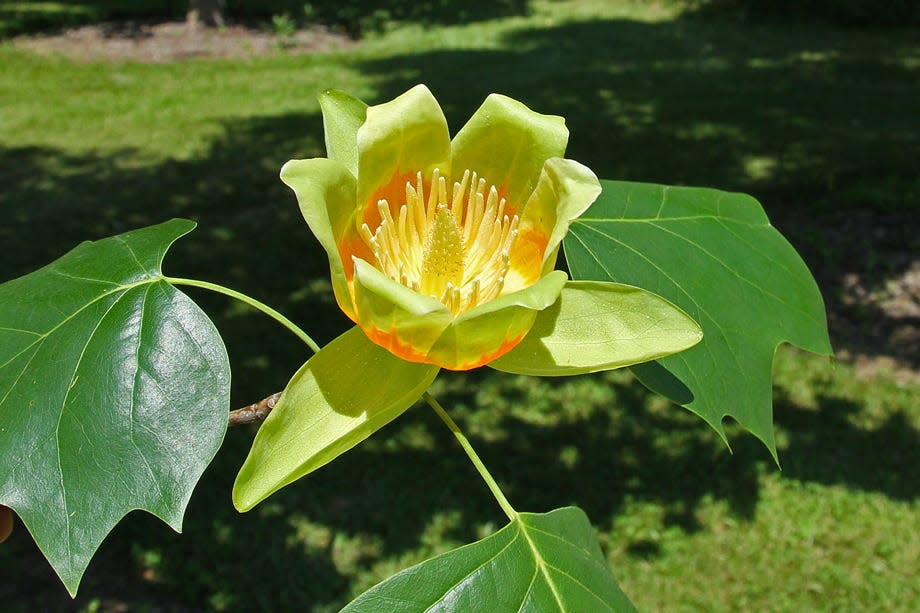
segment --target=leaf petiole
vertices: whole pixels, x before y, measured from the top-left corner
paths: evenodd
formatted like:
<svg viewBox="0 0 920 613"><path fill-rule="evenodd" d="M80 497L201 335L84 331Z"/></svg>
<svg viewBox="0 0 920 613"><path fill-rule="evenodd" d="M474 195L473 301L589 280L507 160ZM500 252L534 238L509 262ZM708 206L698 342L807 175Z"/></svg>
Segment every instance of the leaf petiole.
<svg viewBox="0 0 920 613"><path fill-rule="evenodd" d="M422 396L452 432L489 488L510 521L515 522L518 518L518 514L509 502L477 454L464 434L442 406L427 390Z"/></svg>
<svg viewBox="0 0 920 613"><path fill-rule="evenodd" d="M163 280L173 285L180 285L191 286L209 290L239 300L274 319L303 341L314 352L319 352L320 348L316 342L300 328L290 320L276 310L261 302L237 291L209 282L192 279L170 277L164 276Z"/></svg>
<svg viewBox="0 0 920 613"><path fill-rule="evenodd" d="M452 432L509 519L513 522L518 518L518 514L509 502L475 451L467 438L438 401L430 393L426 392L422 396ZM274 319L298 337L315 352L319 352L320 348L318 344L298 326L276 310L257 300L239 292L214 283L199 280L164 276L163 280L173 285L182 285L196 287L216 292L230 297L239 300Z"/></svg>

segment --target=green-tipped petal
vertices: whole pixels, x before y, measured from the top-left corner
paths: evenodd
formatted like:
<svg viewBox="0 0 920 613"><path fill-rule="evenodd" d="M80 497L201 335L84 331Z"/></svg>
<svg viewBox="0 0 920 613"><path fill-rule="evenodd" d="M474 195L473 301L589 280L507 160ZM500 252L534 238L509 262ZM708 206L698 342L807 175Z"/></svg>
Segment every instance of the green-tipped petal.
<svg viewBox="0 0 920 613"><path fill-rule="evenodd" d="M357 320L366 333L373 341L406 360L431 363L426 359L429 349L451 323L452 315L445 305L431 297L420 294L394 281L363 260L355 258L354 292Z"/></svg>
<svg viewBox="0 0 920 613"><path fill-rule="evenodd" d="M543 226L551 231L544 259L544 269L554 267L555 255L572 222L588 209L601 193L601 188L598 178L589 168L573 160L558 158L547 160L538 185L525 207L521 221L521 228L542 226L548 219L553 218L552 226Z"/></svg>
<svg viewBox="0 0 920 613"><path fill-rule="evenodd" d="M357 131L365 121L367 105L359 99L344 92L336 90L326 90L318 97L323 116L325 141L328 158L342 163L356 177L358 169Z"/></svg>
<svg viewBox="0 0 920 613"><path fill-rule="evenodd" d="M568 277L563 271L553 271L532 286L485 303L458 316L429 350L429 359L445 368L453 370L468 370L488 363L512 349L528 333L538 312L552 305L557 299Z"/></svg>
<svg viewBox="0 0 920 613"><path fill-rule="evenodd" d="M538 315L530 332L512 351L488 365L498 370L511 373L544 376L573 375L614 369L660 358L692 347L702 339L702 332L698 324L679 308L653 293L628 285L598 282L568 282L564 288L558 301Z"/></svg>
<svg viewBox="0 0 920 613"><path fill-rule="evenodd" d="M276 491L329 462L356 445L410 407L433 381L438 371L438 367L405 362L370 342L359 328L355 327L337 338L315 355L294 375L275 407L259 430L249 454L242 467L233 488L233 503L238 510L247 511Z"/></svg>
<svg viewBox="0 0 920 613"><path fill-rule="evenodd" d="M561 158L553 158L546 161L537 185L522 211L518 238L510 254L510 266L505 282L507 287L513 289L530 285L541 275L554 269L558 249L572 221L581 215L596 199L601 192L599 181L591 170L577 162Z"/></svg>
<svg viewBox="0 0 920 613"><path fill-rule="evenodd" d="M454 138L452 144L452 166L458 174L467 169L473 170L499 189L513 209L520 209L536 185L545 161L550 158L563 157L568 139L568 131L562 117L536 113L520 102L499 94L491 94Z"/></svg>
<svg viewBox="0 0 920 613"><path fill-rule="evenodd" d="M281 168L281 178L296 194L301 211L311 230L327 253L329 260L333 289L338 303L345 313L353 318L353 308L337 239L353 229L355 210L355 179L342 163L323 158L303 160L291 160Z"/></svg>
<svg viewBox="0 0 920 613"><path fill-rule="evenodd" d="M406 180L415 183L416 172L421 171L424 178L429 178L434 168L440 168L442 175L449 176L450 166L450 141L446 120L440 107L427 87L419 85L389 102L367 108L366 120L357 133L358 159L358 180L357 203L363 209L369 206L373 212L379 199L387 199L393 206L404 201Z"/></svg>

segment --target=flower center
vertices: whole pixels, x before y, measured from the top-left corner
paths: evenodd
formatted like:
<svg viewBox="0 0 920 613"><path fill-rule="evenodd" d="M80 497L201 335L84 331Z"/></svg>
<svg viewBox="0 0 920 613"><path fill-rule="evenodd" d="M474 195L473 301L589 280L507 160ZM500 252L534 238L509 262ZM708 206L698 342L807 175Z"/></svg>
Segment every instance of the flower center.
<svg viewBox="0 0 920 613"><path fill-rule="evenodd" d="M466 169L460 182L454 182L451 200L448 204L446 179L435 169L433 173L428 196L426 201L421 171L417 173L416 184L406 183L406 201L399 208L395 219L387 199L376 202L381 220L374 232L365 222L360 229L361 237L374 254L377 268L392 279L420 293L436 298L457 315L500 295L509 266L509 252L518 234L519 219L517 215L509 217L504 211L506 203L493 185L486 191L487 181Z"/></svg>

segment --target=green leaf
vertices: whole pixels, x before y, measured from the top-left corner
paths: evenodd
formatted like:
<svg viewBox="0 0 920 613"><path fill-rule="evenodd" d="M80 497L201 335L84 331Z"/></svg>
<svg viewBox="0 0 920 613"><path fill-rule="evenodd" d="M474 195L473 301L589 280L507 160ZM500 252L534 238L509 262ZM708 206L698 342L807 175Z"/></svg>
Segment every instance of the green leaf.
<svg viewBox="0 0 920 613"><path fill-rule="evenodd" d="M658 294L682 308L702 326L705 337L699 345L676 355L631 368L645 385L700 415L725 439L722 418L729 415L763 441L776 459L772 414L771 368L776 346L785 341L819 354L831 354L823 302L815 281L797 253L769 221L759 203L750 196L707 189L602 181L603 192L597 202L572 226L564 244L572 278L620 282L642 287Z"/></svg>
<svg viewBox="0 0 920 613"><path fill-rule="evenodd" d="M192 301L163 280L160 267L165 252L175 240L193 230L195 223L185 220L172 221L94 242L85 242L55 262L31 274L0 285L0 458L0 502L14 508L72 595L90 559L106 535L125 514L134 509L148 510L178 531L192 490L222 441L228 420L230 372L225 348L214 326Z"/></svg>
<svg viewBox="0 0 920 613"><path fill-rule="evenodd" d="M635 610L612 576L587 517L579 508L567 507L544 514L520 513L518 518L491 536L421 563L397 574L367 591L343 609L341 613L403 613L433 611L469 611L550 613L555 612L623 612Z"/></svg>
<svg viewBox="0 0 920 613"><path fill-rule="evenodd" d="M233 503L239 511L247 511L276 491L329 462L356 445L398 416L416 402L434 379L439 369L434 366L403 361L370 341L359 328L354 327L330 343L304 364L291 380L273 410L260 428L233 487Z"/></svg>
<svg viewBox="0 0 920 613"><path fill-rule="evenodd" d="M596 282L568 282L554 305L539 313L529 333L510 353L488 364L497 370L519 374L542 376L574 375L613 369L648 361L687 349L700 341L702 334L698 325L682 311L658 296L638 288L620 284Z"/></svg>

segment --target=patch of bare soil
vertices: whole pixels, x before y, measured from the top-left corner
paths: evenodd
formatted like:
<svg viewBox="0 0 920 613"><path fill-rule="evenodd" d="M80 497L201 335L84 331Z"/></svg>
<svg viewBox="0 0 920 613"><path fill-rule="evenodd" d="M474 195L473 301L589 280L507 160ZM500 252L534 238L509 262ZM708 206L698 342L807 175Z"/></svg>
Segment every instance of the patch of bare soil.
<svg viewBox="0 0 920 613"><path fill-rule="evenodd" d="M183 22L167 21L124 21L102 23L68 29L59 33L17 37L13 41L15 46L46 54L60 54L76 61L86 62L101 61L122 62L165 63L197 58L217 58L236 59L283 54L302 54L331 49L346 48L357 44L352 38L320 26L302 29L291 35L281 36L263 27L244 24L232 24L218 28L193 27Z"/></svg>
<svg viewBox="0 0 920 613"><path fill-rule="evenodd" d="M901 382L920 383L920 219L913 213L879 215L870 211L855 213L851 212L800 222L821 232L810 236L796 236L795 219L784 219L777 227L787 231L815 275L825 299L831 339L838 359L856 366L858 376L868 379L884 373Z"/></svg>
<svg viewBox="0 0 920 613"><path fill-rule="evenodd" d="M859 374L870 377L881 372L893 373L898 380L920 382L920 259L915 259L906 270L887 280L874 290L859 273L846 273L843 278L843 293L839 307L829 309L831 332L839 337L847 336L846 348L839 352L839 358L856 363Z"/></svg>

